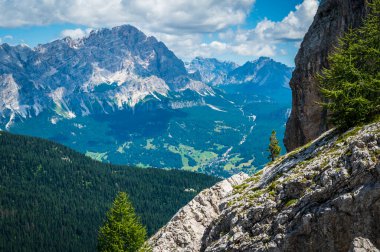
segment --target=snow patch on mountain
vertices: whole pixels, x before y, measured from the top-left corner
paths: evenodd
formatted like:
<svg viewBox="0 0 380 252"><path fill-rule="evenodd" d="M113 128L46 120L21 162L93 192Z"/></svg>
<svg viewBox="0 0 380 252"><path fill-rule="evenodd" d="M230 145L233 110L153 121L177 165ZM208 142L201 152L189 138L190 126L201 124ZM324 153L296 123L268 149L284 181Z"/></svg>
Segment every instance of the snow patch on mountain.
<svg viewBox="0 0 380 252"><path fill-rule="evenodd" d="M220 112L222 112L226 113L227 111L221 109L213 105L209 104L206 105L213 110Z"/></svg>
<svg viewBox="0 0 380 252"><path fill-rule="evenodd" d="M195 107L205 106L206 105L206 101L205 103L204 99L199 99L201 100L184 101L176 101L170 102L170 107L173 109L179 109Z"/></svg>
<svg viewBox="0 0 380 252"><path fill-rule="evenodd" d="M191 90L197 93L202 96L215 96L215 92L212 88L200 81L191 80L190 78L189 82L182 88L178 90L180 91Z"/></svg>

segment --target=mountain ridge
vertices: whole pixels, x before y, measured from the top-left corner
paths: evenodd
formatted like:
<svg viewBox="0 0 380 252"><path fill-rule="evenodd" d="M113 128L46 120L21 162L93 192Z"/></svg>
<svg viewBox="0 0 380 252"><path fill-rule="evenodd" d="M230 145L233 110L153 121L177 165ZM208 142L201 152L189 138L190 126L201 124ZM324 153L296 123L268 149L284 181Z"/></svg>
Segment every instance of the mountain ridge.
<svg viewBox="0 0 380 252"><path fill-rule="evenodd" d="M212 90L201 82L191 79L186 70L183 62L174 55L164 44L153 37L148 37L136 28L128 24L110 29L103 29L91 32L88 37L75 40L68 38L58 40L32 48L21 46L11 46L4 44L0 46L0 73L3 79L13 78L12 83L2 81L4 86L17 85L13 89L19 99L16 107L8 104L2 107L1 116L4 120L10 117L9 124L16 115L24 118L37 115L43 110L47 110L51 107L56 107L56 113L69 118L77 114L83 114L91 110L93 106L98 107L108 112L128 106L132 107L149 95L157 99L154 95L168 96L169 91L178 92L189 89L204 95L212 95ZM94 89L98 86L108 86L109 90L94 94ZM6 94L4 90L0 90L0 97L4 98ZM36 93L40 94L38 99ZM81 97L77 97L79 92Z"/></svg>
<svg viewBox="0 0 380 252"><path fill-rule="evenodd" d="M287 66L268 57L261 57L255 60L248 61L242 65L239 65L233 62L227 61L220 61L214 58L209 58L197 57L193 60L185 65L190 73L195 75L199 75L200 80L212 86L220 86L233 84L238 85L248 84L260 86L267 84L282 84L273 87L281 87L290 88L288 83L292 74L293 68ZM276 76L280 76L277 80Z"/></svg>

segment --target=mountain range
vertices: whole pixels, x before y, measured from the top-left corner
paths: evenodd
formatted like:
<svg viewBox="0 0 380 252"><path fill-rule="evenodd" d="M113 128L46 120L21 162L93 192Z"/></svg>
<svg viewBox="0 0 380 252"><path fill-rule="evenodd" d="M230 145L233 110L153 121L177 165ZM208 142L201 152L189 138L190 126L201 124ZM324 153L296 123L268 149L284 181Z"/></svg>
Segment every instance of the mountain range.
<svg viewBox="0 0 380 252"><path fill-rule="evenodd" d="M39 46L33 49L22 45L13 47L6 44L0 46L0 81L1 85L0 94L2 102L0 109L3 121L8 119L7 126L8 128L17 117L25 118L37 116L43 111L53 109L57 115L69 119L80 115L84 116L97 111L109 112L127 107L133 107L148 96L157 97L167 97L170 92L179 92L189 89L204 95L212 94L212 90L204 84L198 81L190 79L182 61L175 56L163 43L158 41L153 37L148 37L132 26L127 25L109 29L104 29L91 33L87 38L74 40L69 37Z"/></svg>
<svg viewBox="0 0 380 252"><path fill-rule="evenodd" d="M287 66L267 57L261 57L256 60L247 62L241 66L233 62L224 61L220 61L214 58L208 58L196 57L195 59L185 65L189 73L191 73L195 76L199 76L200 80L205 83L212 86L235 84L241 85L244 84L249 84L255 86L277 89L282 85L282 87L289 88L289 82L293 69Z"/></svg>
<svg viewBox="0 0 380 252"><path fill-rule="evenodd" d="M147 36L132 25L124 25L115 28L92 31L87 37L80 39L65 38L31 48L24 45L12 46L5 44L0 45L0 128L13 132L47 138L71 147L101 161L150 167L183 169L225 176L244 170L248 172L265 163L266 136L275 128L281 137L291 104L291 97L288 83L293 69L268 58L260 58L240 66L234 63L198 57L186 64L156 38ZM220 140L211 141L214 136Z"/></svg>

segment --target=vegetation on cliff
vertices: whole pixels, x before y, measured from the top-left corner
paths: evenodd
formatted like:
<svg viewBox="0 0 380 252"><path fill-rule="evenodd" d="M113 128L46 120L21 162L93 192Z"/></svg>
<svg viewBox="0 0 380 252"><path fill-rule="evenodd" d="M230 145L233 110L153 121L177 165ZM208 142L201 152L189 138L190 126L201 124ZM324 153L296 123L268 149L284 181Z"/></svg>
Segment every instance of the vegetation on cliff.
<svg viewBox="0 0 380 252"><path fill-rule="evenodd" d="M331 113L331 120L333 124L342 129L346 129L352 126L373 120L380 112L380 0L374 0L370 6L370 12L362 27L351 30L344 35L334 53L329 58L330 67L324 70L319 77L322 93L327 100L324 105Z"/></svg>

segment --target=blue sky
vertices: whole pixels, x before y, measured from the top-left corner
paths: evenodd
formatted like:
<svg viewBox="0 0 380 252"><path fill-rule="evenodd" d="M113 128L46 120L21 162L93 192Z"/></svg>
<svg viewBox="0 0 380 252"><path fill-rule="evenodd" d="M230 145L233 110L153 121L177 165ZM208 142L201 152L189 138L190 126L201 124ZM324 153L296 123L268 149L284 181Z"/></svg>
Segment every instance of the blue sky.
<svg viewBox="0 0 380 252"><path fill-rule="evenodd" d="M261 56L269 56L290 66L294 66L294 58L303 37L311 23L318 6L318 0L196 0L192 1L184 0L108 0L106 3L102 0L83 1L79 0L39 0L19 1L12 0L0 2L0 9L2 14L0 18L0 42L14 45L23 43L33 47L41 43L46 43L67 36L78 38L86 36L92 30L124 24L132 24L147 34L155 36L162 41L181 58L186 61L196 56L214 57L224 60L234 61L241 64L248 60L253 60Z"/></svg>

